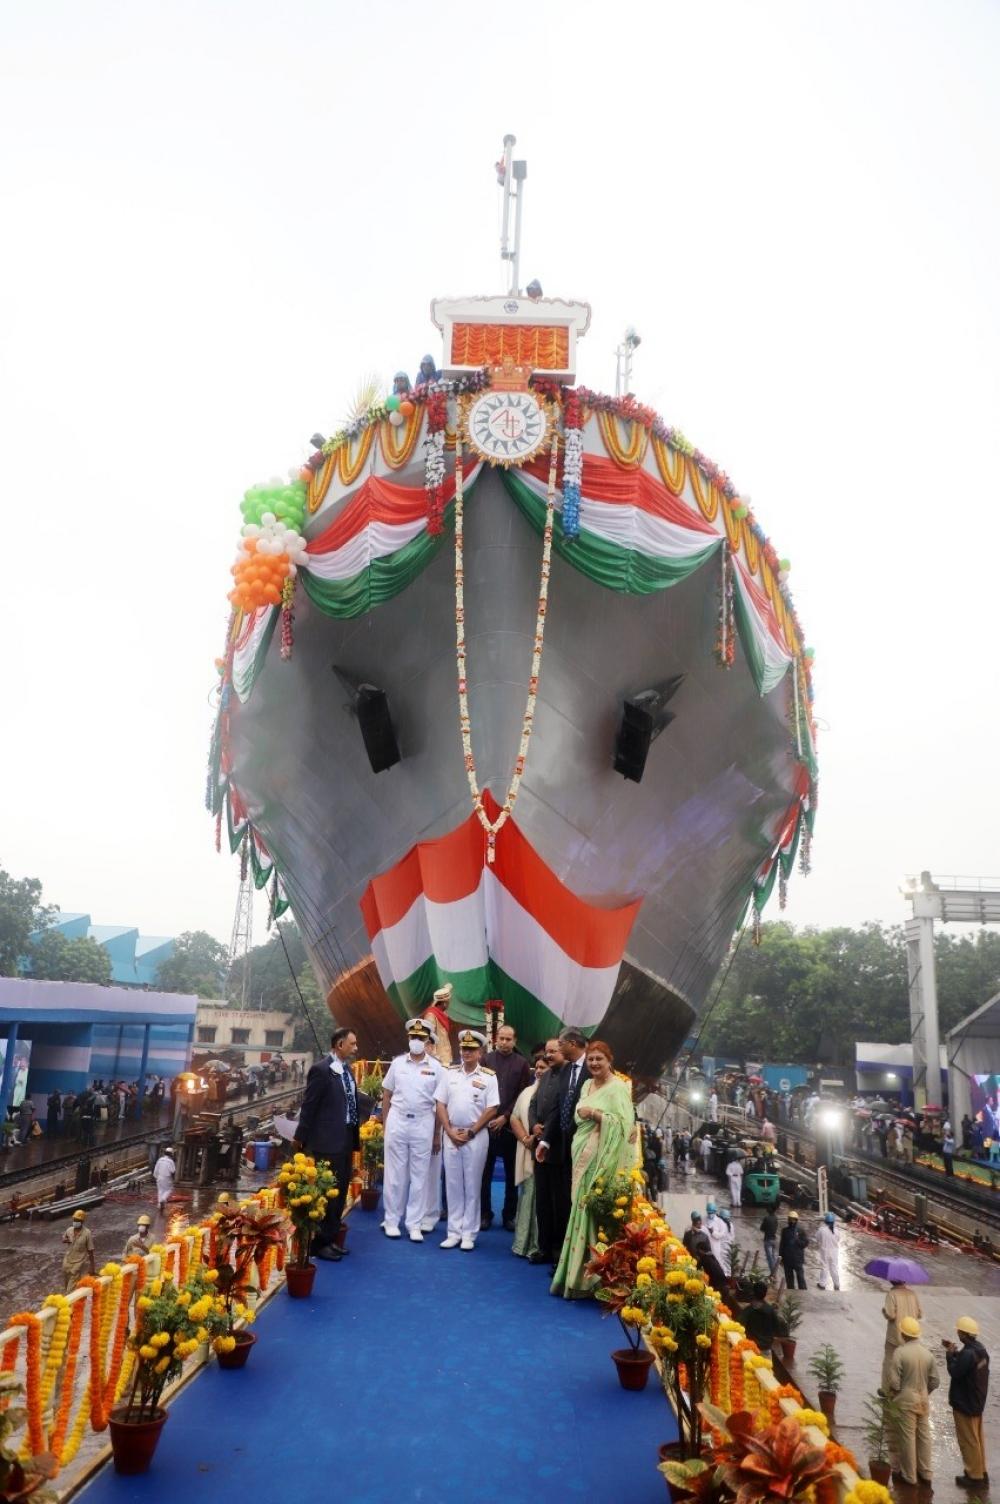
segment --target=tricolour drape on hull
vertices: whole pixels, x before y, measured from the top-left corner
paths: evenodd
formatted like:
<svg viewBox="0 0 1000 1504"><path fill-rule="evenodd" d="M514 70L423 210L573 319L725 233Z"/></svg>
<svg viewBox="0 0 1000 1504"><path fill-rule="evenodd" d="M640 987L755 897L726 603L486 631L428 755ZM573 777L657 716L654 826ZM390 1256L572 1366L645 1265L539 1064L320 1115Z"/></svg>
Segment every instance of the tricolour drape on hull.
<svg viewBox="0 0 1000 1504"><path fill-rule="evenodd" d="M599 908L572 894L534 850L512 819L497 840L495 865L488 866L483 830L474 814L449 835L414 846L391 871L373 879L363 895L361 907L382 983L404 1016L426 1007L435 989L450 980L455 991L450 1013L456 1022L482 1022L485 1001L502 997L507 1018L525 1037L542 1038L562 1022L590 1029L601 1020L610 1002L627 940L640 905L639 900L613 909ZM483 799L491 820L500 809L487 791Z"/></svg>

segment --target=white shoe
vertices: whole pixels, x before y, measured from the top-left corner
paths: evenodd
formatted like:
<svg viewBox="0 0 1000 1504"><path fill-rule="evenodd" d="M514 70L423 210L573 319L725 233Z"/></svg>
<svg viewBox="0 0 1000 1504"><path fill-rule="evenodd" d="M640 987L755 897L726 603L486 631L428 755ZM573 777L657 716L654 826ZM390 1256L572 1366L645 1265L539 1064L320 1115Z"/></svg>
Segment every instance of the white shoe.
<svg viewBox="0 0 1000 1504"><path fill-rule="evenodd" d="M469 1238L462 1238L460 1245L462 1251L472 1251L475 1246L474 1240Z"/></svg>
<svg viewBox="0 0 1000 1504"><path fill-rule="evenodd" d="M390 1238L401 1238L401 1233L399 1227L391 1227L387 1225L384 1227L385 1235Z"/></svg>
<svg viewBox="0 0 1000 1504"><path fill-rule="evenodd" d="M423 1242L423 1233L419 1227L410 1230L409 1235L410 1241L415 1242Z"/></svg>
<svg viewBox="0 0 1000 1504"><path fill-rule="evenodd" d="M460 1238L456 1235L449 1234L441 1243L440 1247L444 1249L450 1249L459 1246Z"/></svg>
<svg viewBox="0 0 1000 1504"><path fill-rule="evenodd" d="M426 1221L421 1224L421 1232L424 1234L429 1234L433 1232L437 1224L436 1220L431 1222Z"/></svg>

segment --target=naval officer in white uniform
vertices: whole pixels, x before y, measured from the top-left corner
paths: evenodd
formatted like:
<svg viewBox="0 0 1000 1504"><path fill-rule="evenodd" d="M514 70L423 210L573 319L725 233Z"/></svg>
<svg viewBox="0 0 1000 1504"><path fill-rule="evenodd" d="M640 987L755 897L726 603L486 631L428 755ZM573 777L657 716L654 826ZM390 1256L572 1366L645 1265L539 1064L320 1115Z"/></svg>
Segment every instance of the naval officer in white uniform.
<svg viewBox="0 0 1000 1504"><path fill-rule="evenodd" d="M436 1093L438 1119L445 1134L444 1159L448 1216L446 1237L440 1246L447 1249L460 1246L463 1251L472 1251L480 1228L482 1178L488 1147L486 1125L499 1109L499 1088L496 1074L480 1063L485 1040L481 1032L463 1029L459 1035L460 1062L444 1071Z"/></svg>
<svg viewBox="0 0 1000 1504"><path fill-rule="evenodd" d="M442 1150L444 1135L440 1122L435 1118L434 1134L431 1157L425 1184L424 1208L421 1229L426 1234L434 1231L442 1214ZM434 1019L425 1015L423 1020L430 1033L430 1038L427 1043L427 1053L439 1063L443 1072L449 1062L442 1060L438 1044L438 1030Z"/></svg>
<svg viewBox="0 0 1000 1504"><path fill-rule="evenodd" d="M407 1022L408 1052L393 1059L383 1081L382 1118L384 1129L383 1229L389 1238L401 1237L400 1222L404 1224L412 1242L424 1241L421 1226L424 1216L427 1176L431 1161L434 1137L440 1132L436 1122L436 1094L444 1072L439 1062L427 1053L426 1046L430 1036L426 1023L419 1017Z"/></svg>

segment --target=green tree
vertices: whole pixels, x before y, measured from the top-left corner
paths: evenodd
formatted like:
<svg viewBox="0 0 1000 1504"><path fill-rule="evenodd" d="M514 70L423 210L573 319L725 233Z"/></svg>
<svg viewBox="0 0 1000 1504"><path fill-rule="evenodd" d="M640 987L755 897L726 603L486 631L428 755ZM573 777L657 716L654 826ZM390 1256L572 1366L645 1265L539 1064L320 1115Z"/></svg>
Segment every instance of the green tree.
<svg viewBox="0 0 1000 1504"><path fill-rule="evenodd" d="M112 964L108 952L91 937L68 938L57 930L47 930L31 945L28 958L32 979L74 981L106 985L111 979Z"/></svg>
<svg viewBox="0 0 1000 1504"><path fill-rule="evenodd" d="M215 998L222 996L225 983L228 955L226 947L205 931L183 932L177 939L172 955L160 963L156 971L155 984L161 990Z"/></svg>
<svg viewBox="0 0 1000 1504"><path fill-rule="evenodd" d="M19 961L27 956L32 932L43 927L56 911L42 904L42 885L39 879L16 879L0 868L0 976L17 976Z"/></svg>

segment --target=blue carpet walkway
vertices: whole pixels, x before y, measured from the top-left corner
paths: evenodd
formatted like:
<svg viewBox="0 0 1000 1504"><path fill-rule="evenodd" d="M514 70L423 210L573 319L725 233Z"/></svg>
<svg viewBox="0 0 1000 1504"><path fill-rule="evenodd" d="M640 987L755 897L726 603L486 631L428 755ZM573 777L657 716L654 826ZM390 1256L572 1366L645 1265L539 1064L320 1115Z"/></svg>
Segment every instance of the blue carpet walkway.
<svg viewBox="0 0 1000 1504"><path fill-rule="evenodd" d="M618 1321L602 1318L596 1303L559 1301L548 1294L549 1272L510 1255L511 1235L495 1228L481 1235L475 1253L439 1249L444 1226L420 1245L384 1239L377 1214L351 1214L350 1256L337 1265L319 1263L312 1299L294 1302L282 1290L261 1314L254 1329L259 1339L245 1371L223 1372L213 1363L174 1400L150 1474L120 1479L108 1465L84 1491L85 1504L125 1504L137 1499L177 1504L333 1499L378 1504L533 1504L545 1498L573 1504L666 1504L666 1484L656 1469L658 1444L676 1436L675 1422L653 1373L646 1392L621 1391L609 1352L622 1344Z"/></svg>

